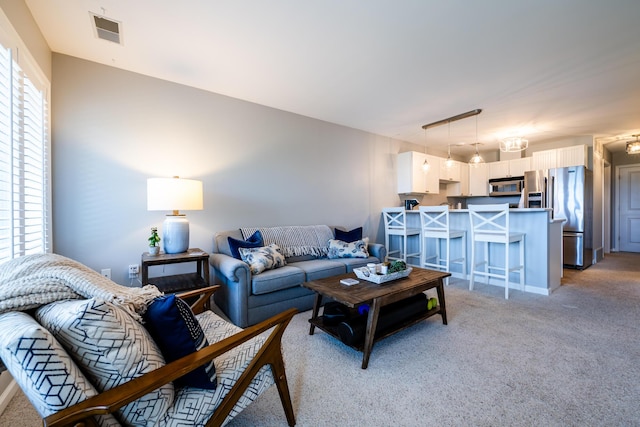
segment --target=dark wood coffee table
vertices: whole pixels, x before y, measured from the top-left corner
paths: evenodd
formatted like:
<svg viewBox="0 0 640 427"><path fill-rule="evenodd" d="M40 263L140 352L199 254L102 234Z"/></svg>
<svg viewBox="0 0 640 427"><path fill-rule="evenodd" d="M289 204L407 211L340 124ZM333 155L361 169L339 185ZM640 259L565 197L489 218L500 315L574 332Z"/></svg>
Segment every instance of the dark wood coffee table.
<svg viewBox="0 0 640 427"><path fill-rule="evenodd" d="M352 308L365 304L370 306L368 314L364 345L354 345L350 347L363 352L362 369L366 369L374 343L382 339L436 314L441 314L443 324L447 324L443 279L451 275L450 273L414 267L412 272L408 277L381 284L377 284L356 278L355 273L349 273L308 282L301 285L316 292L309 334L313 335L316 327L339 339L335 326L325 324L319 313L323 295ZM378 336L375 332L381 307L412 296L432 288L437 288L439 306L399 323L391 330L382 331ZM361 282L351 286L341 284L340 280L345 278L355 278Z"/></svg>

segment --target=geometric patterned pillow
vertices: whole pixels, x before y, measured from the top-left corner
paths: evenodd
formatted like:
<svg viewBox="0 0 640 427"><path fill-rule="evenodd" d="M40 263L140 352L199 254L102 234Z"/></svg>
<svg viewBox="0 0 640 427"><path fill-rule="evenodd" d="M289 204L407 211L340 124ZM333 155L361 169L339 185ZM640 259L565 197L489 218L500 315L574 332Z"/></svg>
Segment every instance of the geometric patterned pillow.
<svg viewBox="0 0 640 427"><path fill-rule="evenodd" d="M144 314L145 326L162 352L167 363L174 361L193 353L209 345L204 333L194 314L187 303L173 294L157 297L148 307ZM213 361L197 368L174 381L175 386L187 386L210 389L216 389L216 376L215 365Z"/></svg>
<svg viewBox="0 0 640 427"><path fill-rule="evenodd" d="M329 259L346 258L368 258L369 254L367 249L368 243L368 236L366 238L348 243L344 241L333 239L329 241L329 248L328 257Z"/></svg>
<svg viewBox="0 0 640 427"><path fill-rule="evenodd" d="M36 319L54 335L84 372L99 391L105 391L166 365L164 358L144 327L124 310L108 302L93 298L91 299L63 301L52 303L40 308L36 312ZM131 403L121 408L117 415L127 424L138 426L152 425L162 418L174 400L174 391L173 384L169 383Z"/></svg>
<svg viewBox="0 0 640 427"><path fill-rule="evenodd" d="M94 387L71 359L66 351L49 331L24 312L8 312L0 315L0 357L13 377L39 414L43 418L98 394ZM93 417L100 426L108 427L121 425L111 414Z"/></svg>
<svg viewBox="0 0 640 427"><path fill-rule="evenodd" d="M287 264L281 248L275 244L269 244L271 245L255 248L239 248L240 255L242 260L249 265L252 274L256 275L266 270L279 268Z"/></svg>

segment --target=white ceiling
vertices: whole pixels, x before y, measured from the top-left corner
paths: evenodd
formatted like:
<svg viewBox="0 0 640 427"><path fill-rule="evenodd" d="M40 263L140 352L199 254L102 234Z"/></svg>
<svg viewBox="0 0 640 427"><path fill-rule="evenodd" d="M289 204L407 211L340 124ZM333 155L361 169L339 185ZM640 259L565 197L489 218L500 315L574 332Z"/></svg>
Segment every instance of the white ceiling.
<svg viewBox="0 0 640 427"><path fill-rule="evenodd" d="M475 142L476 118L470 118L424 131L420 126L477 108L484 110L477 118L478 136L481 150L497 150L499 137L520 133L533 144L570 136L593 135L615 150L624 149L623 141L640 131L640 0L547 0L525 1L503 0L357 0L271 0L224 1L220 0L25 0L51 49L57 52L284 110L446 151L447 144ZM123 46L95 38L89 11L122 22ZM455 146L451 151L463 154L474 148Z"/></svg>

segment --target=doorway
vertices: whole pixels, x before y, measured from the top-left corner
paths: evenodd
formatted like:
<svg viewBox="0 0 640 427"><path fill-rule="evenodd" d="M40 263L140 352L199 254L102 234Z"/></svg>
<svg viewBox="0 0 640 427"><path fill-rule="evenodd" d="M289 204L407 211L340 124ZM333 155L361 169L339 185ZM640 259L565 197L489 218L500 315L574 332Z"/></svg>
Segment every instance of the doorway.
<svg viewBox="0 0 640 427"><path fill-rule="evenodd" d="M629 166L618 166L619 178L617 195L618 205L618 250L625 252L640 252L640 166L635 165Z"/></svg>

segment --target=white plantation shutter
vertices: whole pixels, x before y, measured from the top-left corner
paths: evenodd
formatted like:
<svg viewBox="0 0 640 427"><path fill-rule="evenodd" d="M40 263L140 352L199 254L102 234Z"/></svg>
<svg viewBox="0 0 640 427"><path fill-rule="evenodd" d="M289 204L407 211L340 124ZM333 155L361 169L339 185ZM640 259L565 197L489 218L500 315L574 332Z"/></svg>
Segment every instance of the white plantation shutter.
<svg viewBox="0 0 640 427"><path fill-rule="evenodd" d="M44 91L37 88L13 58L11 49L0 46L0 263L19 256L49 251L49 202L48 115L46 97Z"/></svg>

